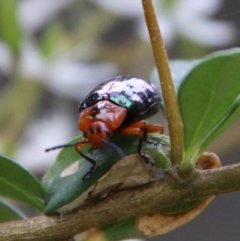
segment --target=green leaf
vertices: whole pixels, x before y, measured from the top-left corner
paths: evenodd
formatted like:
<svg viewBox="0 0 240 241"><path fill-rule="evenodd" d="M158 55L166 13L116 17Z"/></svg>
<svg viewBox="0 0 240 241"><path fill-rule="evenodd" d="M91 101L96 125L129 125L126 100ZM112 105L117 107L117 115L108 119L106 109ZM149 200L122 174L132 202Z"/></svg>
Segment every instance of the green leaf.
<svg viewBox="0 0 240 241"><path fill-rule="evenodd" d="M42 199L44 198L44 191L39 181L35 177L22 167L18 164L6 157L0 154L0 195L6 197L14 199L25 203L30 205L35 208L41 211L44 207Z"/></svg>
<svg viewBox="0 0 240 241"><path fill-rule="evenodd" d="M0 200L0 222L5 222L17 220L25 218L25 215L21 213L21 212L11 205L6 202L2 200Z"/></svg>
<svg viewBox="0 0 240 241"><path fill-rule="evenodd" d="M63 209L63 206L70 203L75 200L96 183L104 174L108 172L112 165L121 159L119 155L116 151L109 148L103 148L95 150L92 154L87 153L89 146L86 146L80 149L98 163L93 174L90 178L83 180L84 175L88 172L92 165L77 153L74 148L64 148L59 154L55 163L48 171L43 178L42 183L46 191L46 206L45 213L51 213L61 208L61 212L65 212L70 210L68 207ZM142 150L151 156L156 162L156 166L163 169L169 168L170 162L168 158L161 148L160 148L144 143ZM136 153L136 149L139 137L135 136L116 136L111 141L122 149L126 155L130 155ZM168 137L162 138L164 136L154 134L156 135L149 135L149 139L159 142L169 143ZM71 142L75 142L83 137L78 137Z"/></svg>
<svg viewBox="0 0 240 241"><path fill-rule="evenodd" d="M17 20L17 15L18 1L14 0L0 0L0 38L2 38L4 42L6 42L10 47L14 53L17 53L18 51L21 36L21 32L18 19Z"/></svg>
<svg viewBox="0 0 240 241"><path fill-rule="evenodd" d="M210 143L240 116L239 104L240 88L240 83L239 79L240 73L240 50L237 48L229 50L219 51L204 58L184 77L178 93L179 104L184 126L184 134L185 154L182 168L185 169L189 167L190 162L195 166L195 162L199 156Z"/></svg>

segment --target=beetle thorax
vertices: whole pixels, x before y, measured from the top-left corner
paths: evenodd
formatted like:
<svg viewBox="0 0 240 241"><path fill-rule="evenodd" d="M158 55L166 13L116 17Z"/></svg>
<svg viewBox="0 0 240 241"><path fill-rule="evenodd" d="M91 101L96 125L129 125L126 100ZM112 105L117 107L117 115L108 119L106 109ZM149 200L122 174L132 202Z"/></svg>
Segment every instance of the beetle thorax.
<svg viewBox="0 0 240 241"><path fill-rule="evenodd" d="M79 128L83 133L85 138L89 140L93 147L99 147L103 146L101 139L108 140L111 134L115 132L122 124L125 118L127 111L124 107L119 106L107 100L103 100L105 101L100 101L89 107L81 111L79 118Z"/></svg>

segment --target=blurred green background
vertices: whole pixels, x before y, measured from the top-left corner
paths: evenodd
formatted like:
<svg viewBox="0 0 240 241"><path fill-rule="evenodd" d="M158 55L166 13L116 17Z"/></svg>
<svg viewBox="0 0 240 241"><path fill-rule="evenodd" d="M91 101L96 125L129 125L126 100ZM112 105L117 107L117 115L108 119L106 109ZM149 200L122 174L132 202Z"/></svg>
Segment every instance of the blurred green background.
<svg viewBox="0 0 240 241"><path fill-rule="evenodd" d="M57 152L45 153L43 149L60 144L65 143L80 133L77 126L78 116L78 105L85 95L101 82L115 75L129 74L148 78L154 68L154 63L140 0L38 0L0 0L0 150L20 163L40 178L55 159ZM161 29L170 59L193 59L201 57L216 50L239 46L240 42L239 30L240 12L240 2L236 0L213 0L209 1L193 0L155 0L154 2ZM168 234L154 239L167 241L174 240L194 240L203 241L217 240L221 241L228 240L235 241L239 240L239 231L238 226L240 206L238 202L240 195L236 193L218 197L202 215L189 224ZM239 162L240 121L237 122L208 149L219 155L224 165ZM167 128L163 114L159 113L151 122L160 122Z"/></svg>

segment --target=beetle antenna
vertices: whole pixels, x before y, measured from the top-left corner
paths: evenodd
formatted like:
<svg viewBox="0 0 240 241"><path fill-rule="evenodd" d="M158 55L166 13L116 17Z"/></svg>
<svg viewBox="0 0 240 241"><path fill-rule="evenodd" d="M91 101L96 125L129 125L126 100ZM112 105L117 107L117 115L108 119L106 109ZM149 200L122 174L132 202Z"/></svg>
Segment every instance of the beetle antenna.
<svg viewBox="0 0 240 241"><path fill-rule="evenodd" d="M59 149L67 147L71 147L81 143L81 140L80 142L65 144L56 146L46 149L45 148L45 152L47 152L57 149Z"/></svg>
<svg viewBox="0 0 240 241"><path fill-rule="evenodd" d="M100 140L108 147L109 147L114 150L119 154L121 158L124 158L126 156L122 149L118 146L116 145L112 142L108 141L104 139Z"/></svg>

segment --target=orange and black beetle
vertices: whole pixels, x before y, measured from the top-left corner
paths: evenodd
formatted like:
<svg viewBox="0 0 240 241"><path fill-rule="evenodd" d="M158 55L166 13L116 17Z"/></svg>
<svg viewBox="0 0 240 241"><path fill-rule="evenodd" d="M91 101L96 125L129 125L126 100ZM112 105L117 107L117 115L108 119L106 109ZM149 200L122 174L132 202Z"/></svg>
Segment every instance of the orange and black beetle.
<svg viewBox="0 0 240 241"><path fill-rule="evenodd" d="M149 161L141 151L142 142L147 140L147 133L155 133L153 132L163 133L163 126L155 124L148 124L142 120L158 113L160 102L160 95L155 86L148 81L138 77L126 75L128 76L119 76L108 80L98 86L86 96L80 104L79 111L79 128L83 133L84 138L80 141L76 143L60 145L46 150L49 151L54 149L72 146L75 146L76 151L87 160L93 164L93 166L87 176L93 171L96 165L96 161L90 158L80 151L81 146L89 144L93 148L99 148L107 146L116 150L121 154L121 150L111 141L111 136L116 133L122 135L139 135L139 142L137 147L137 151L143 159L147 162Z"/></svg>

